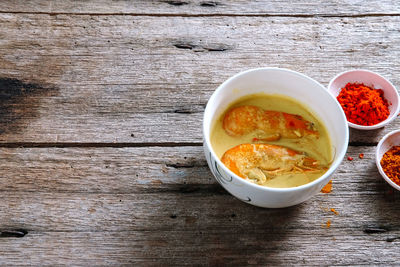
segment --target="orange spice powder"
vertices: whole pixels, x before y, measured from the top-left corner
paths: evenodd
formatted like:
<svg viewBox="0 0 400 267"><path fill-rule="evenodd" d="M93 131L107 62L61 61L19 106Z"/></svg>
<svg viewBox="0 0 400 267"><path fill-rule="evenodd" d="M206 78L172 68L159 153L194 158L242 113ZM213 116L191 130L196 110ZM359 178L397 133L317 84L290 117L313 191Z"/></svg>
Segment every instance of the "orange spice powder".
<svg viewBox="0 0 400 267"><path fill-rule="evenodd" d="M324 193L330 193L332 189L332 180L331 180L322 188L321 192Z"/></svg>
<svg viewBox="0 0 400 267"><path fill-rule="evenodd" d="M339 215L339 213L333 208L332 208L329 210L335 214L335 215Z"/></svg>
<svg viewBox="0 0 400 267"><path fill-rule="evenodd" d="M341 91L337 97L338 101L342 107L346 115L348 121L360 125L369 126L377 124L388 118L390 112L388 107L389 105L387 101L384 97L384 93L382 89L374 89L363 84L357 83L348 83Z"/></svg>
<svg viewBox="0 0 400 267"><path fill-rule="evenodd" d="M330 228L331 224L331 220L328 220L326 223L326 227L329 228Z"/></svg>
<svg viewBox="0 0 400 267"><path fill-rule="evenodd" d="M383 170L388 177L395 183L400 186L400 146L394 146L385 153L382 158L380 162L381 165Z"/></svg>

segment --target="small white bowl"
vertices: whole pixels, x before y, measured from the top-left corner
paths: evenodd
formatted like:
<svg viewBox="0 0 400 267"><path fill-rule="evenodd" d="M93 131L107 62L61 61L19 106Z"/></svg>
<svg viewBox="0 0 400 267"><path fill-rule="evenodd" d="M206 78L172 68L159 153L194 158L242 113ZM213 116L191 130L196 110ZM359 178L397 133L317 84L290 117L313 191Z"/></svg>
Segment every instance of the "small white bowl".
<svg viewBox="0 0 400 267"><path fill-rule="evenodd" d="M331 94L318 82L302 74L287 69L273 68L260 68L250 70L234 75L218 87L209 100L204 113L203 124L204 148L205 156L210 169L218 182L232 195L243 201L256 206L271 208L281 208L295 205L305 201L318 193L326 185L344 157L348 146L349 132L345 115L339 104ZM223 164L214 151L210 141L210 137L214 121L219 118L229 105L239 98L257 93L276 94L285 95L296 99L310 108L312 113L316 114L322 121L330 134L331 143L334 148L333 161L327 172L317 179L309 183L297 187L283 188L273 188L254 184L236 175Z"/></svg>
<svg viewBox="0 0 400 267"><path fill-rule="evenodd" d="M396 130L389 133L382 138L378 144L376 150L376 164L379 171L381 175L386 181L388 183L394 188L400 191L400 186L395 183L387 176L383 170L381 165L380 162L383 156L391 147L400 145L400 130Z"/></svg>
<svg viewBox="0 0 400 267"><path fill-rule="evenodd" d="M361 130L371 130L380 128L384 126L389 123L396 118L400 110L399 101L400 103L399 95L396 88L393 85L393 84L380 75L371 71L359 69L360 70L352 70L344 72L339 74L331 80L328 86L328 91L336 98L339 94L342 88L348 83L362 83L367 86L371 87L375 89L382 89L385 97L389 104L389 108L390 114L387 119L375 125L369 126L360 125L352 123L348 121L348 125L353 128Z"/></svg>

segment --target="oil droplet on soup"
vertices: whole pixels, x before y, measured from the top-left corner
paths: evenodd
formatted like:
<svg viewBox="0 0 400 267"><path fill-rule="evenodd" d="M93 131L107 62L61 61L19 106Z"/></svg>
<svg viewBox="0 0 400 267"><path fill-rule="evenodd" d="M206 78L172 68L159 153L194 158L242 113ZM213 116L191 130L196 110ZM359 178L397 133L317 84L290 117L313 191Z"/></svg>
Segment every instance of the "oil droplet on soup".
<svg viewBox="0 0 400 267"><path fill-rule="evenodd" d="M325 126L306 106L287 96L279 95L256 94L241 98L226 108L225 112L214 121L210 138L212 146L218 157L224 160L226 166L238 175L239 169L247 174L245 179L260 185L279 188L296 187L313 181L323 175L329 167L332 160L332 152L330 138ZM223 120L227 114L231 115L232 110L245 113L245 120L239 123L240 119L237 114L232 115L232 125ZM264 130L260 129L260 124L267 116L269 123ZM278 118L289 117L293 119L288 123L284 124ZM293 128L296 124L300 130L295 129L290 132L285 131L285 127ZM282 132L273 132L277 123L280 128L284 127ZM240 162L233 160L232 165L228 166L226 162L233 159L239 159Z"/></svg>

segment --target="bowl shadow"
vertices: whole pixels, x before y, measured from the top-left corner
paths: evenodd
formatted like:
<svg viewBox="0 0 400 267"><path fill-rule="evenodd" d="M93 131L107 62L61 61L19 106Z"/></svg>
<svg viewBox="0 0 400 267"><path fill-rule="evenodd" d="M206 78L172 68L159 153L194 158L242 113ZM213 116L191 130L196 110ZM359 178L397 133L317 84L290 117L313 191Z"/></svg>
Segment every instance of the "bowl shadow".
<svg viewBox="0 0 400 267"><path fill-rule="evenodd" d="M261 264L265 264L265 259L275 254L285 253L288 244L287 233L291 233L299 229L305 216L302 211L305 205L302 204L286 208L271 209L257 207L243 202L228 193L214 178L208 179L213 176L206 165L202 171L204 175L202 184L190 184L191 176L184 177L188 180L185 185L178 185L168 197L168 208L161 210L155 215L166 218L160 224L163 236L168 242L170 249L175 250L175 257L164 263L173 264L179 264L179 258L191 255L191 264L202 264L214 266ZM303 218L299 220L299 216ZM270 257L277 259L278 257Z"/></svg>

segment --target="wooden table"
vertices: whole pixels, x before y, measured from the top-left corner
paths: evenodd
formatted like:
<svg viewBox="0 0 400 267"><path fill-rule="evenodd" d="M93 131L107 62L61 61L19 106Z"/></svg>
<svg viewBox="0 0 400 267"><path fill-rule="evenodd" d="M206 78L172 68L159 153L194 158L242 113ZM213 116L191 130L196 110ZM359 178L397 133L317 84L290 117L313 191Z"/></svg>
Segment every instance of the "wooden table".
<svg viewBox="0 0 400 267"><path fill-rule="evenodd" d="M353 161L344 160L334 176L332 193L319 194L303 204L283 209L262 209L241 202L230 195L215 181L206 164L202 149L202 115L208 99L218 85L233 74L251 68L266 66L284 67L304 73L325 85L339 72L355 68L366 68L381 74L400 87L400 5L395 1L334 1L196 1L192 0L152 1L35 1L9 0L0 3L0 198L0 264L5 265L148 265L152 266L203 265L329 265L398 264L400 237L400 194L385 183L376 169L374 155L376 144L382 136L400 126L400 119L382 129L368 132L352 131L347 155L353 157ZM364 159L358 159L359 153L364 153Z"/></svg>

